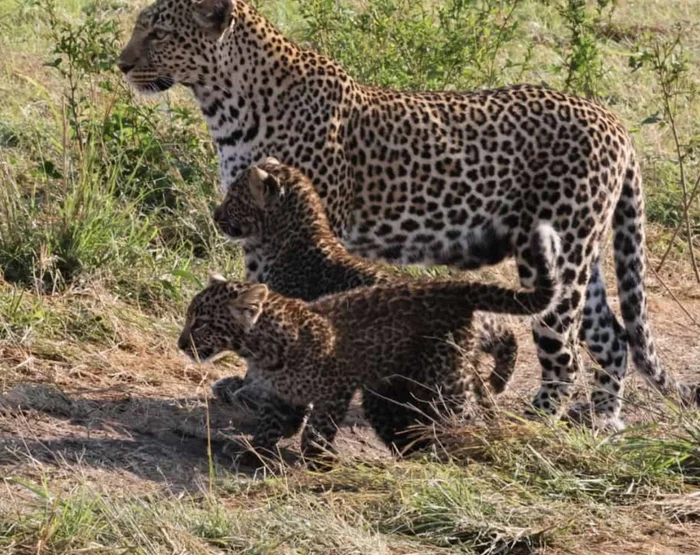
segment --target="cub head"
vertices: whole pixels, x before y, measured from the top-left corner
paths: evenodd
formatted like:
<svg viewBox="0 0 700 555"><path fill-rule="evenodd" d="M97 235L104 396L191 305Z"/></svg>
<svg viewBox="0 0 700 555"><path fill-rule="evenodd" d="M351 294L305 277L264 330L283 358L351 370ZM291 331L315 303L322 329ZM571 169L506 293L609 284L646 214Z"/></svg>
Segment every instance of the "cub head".
<svg viewBox="0 0 700 555"><path fill-rule="evenodd" d="M223 277L216 275L211 277L208 286L194 297L187 310L186 321L178 341L178 347L194 360L204 361L224 351L240 352L244 344L245 336L253 329L263 310L263 304L269 295L266 285L243 282L228 281Z"/></svg>
<svg viewBox="0 0 700 555"><path fill-rule="evenodd" d="M235 26L237 0L157 0L154 4L144 9L139 15L130 39L120 56L117 65L132 86L143 93L157 93L168 89L177 83L192 86L216 71L217 53L221 42Z"/></svg>
<svg viewBox="0 0 700 555"><path fill-rule="evenodd" d="M287 181L283 174L288 169L273 158L269 158L260 164L247 169L229 186L225 199L213 212L213 219L223 233L233 239L246 239L255 238L262 239L266 219L271 222L278 219L276 212L287 191L286 185Z"/></svg>

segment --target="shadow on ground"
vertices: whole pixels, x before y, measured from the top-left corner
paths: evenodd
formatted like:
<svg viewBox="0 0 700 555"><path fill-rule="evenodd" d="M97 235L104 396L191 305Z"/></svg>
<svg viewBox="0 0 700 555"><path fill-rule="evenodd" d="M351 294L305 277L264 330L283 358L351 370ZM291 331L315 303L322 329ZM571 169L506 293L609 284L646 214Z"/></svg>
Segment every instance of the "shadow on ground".
<svg viewBox="0 0 700 555"><path fill-rule="evenodd" d="M30 464L41 466L87 466L112 472L126 472L144 480L167 484L170 488L188 490L201 489L202 479L210 474L211 468L231 470L251 474L253 469L235 466L232 458L244 451L246 439L253 430L251 413L236 410L216 400L201 398L160 398L126 395L115 396L113 392L89 391L70 396L51 385L22 383L0 398L0 472L10 475L13 468ZM362 419L358 406L354 409L344 424L341 436L356 436L354 441L363 444L372 443L371 433ZM297 439L293 438L280 445L280 455L287 465L299 464Z"/></svg>

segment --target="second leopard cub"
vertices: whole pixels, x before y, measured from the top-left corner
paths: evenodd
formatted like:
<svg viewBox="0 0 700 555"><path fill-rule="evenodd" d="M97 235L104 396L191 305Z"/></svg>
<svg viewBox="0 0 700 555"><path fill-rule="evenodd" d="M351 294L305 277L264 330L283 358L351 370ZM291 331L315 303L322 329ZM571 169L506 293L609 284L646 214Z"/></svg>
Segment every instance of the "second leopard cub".
<svg viewBox="0 0 700 555"><path fill-rule="evenodd" d="M220 230L233 239L241 241L246 254L247 279L265 284L274 291L287 297L312 301L329 294L350 290L359 286L401 281L377 264L350 254L333 233L319 196L310 180L294 168L281 164L272 157L247 170L230 186L224 202L214 210L214 219ZM513 372L517 355L517 341L512 330L487 315L479 314L475 321L478 350L493 355L495 363L485 388L480 381L474 384L481 403L488 404L492 393L502 393ZM213 390L217 397L232 404L256 405L262 384L249 373L244 380L236 377L225 378L214 383ZM376 394L366 393L366 402L389 414L407 393L401 383L395 381ZM278 399L278 414L294 428L304 415L305 407L290 407Z"/></svg>
<svg viewBox="0 0 700 555"><path fill-rule="evenodd" d="M551 227L543 224L533 233L531 249L537 272L534 291L508 289L494 285L453 280L391 283L353 289L309 303L274 293L265 285L215 279L191 301L178 346L191 357L205 360L223 351L234 351L247 362L249 371L262 376L274 389L275 394L291 406L313 406L302 434L302 452L313 459L330 448L355 391L383 391L385 382L401 376L417 386L411 390L410 405L398 405L389 418L375 407L363 405L367 417L382 441L403 454L426 446L431 440L406 433L413 424L428 423L448 412L459 414L468 403L474 348L473 320L475 311L530 315L546 312L559 302L561 281L555 271L560 252L559 238ZM262 403L252 446L267 453L272 450L283 435L273 405Z"/></svg>

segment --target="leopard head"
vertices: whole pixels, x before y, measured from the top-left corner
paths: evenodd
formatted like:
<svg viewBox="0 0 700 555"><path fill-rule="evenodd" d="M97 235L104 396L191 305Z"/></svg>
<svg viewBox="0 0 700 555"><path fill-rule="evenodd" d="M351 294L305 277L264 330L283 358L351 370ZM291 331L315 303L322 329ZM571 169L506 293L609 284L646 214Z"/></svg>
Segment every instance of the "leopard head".
<svg viewBox="0 0 700 555"><path fill-rule="evenodd" d="M120 56L117 64L129 83L138 90L145 93L157 93L168 89L177 83L191 86L201 82L208 75L214 74L222 41L232 32L236 19L237 0L159 0L145 9L139 15L130 39Z"/></svg>
<svg viewBox="0 0 700 555"><path fill-rule="evenodd" d="M249 168L240 174L236 181L229 186L225 199L213 212L213 218L220 230L226 235L233 239L262 239L266 220L272 222L284 216L278 209L286 192L282 176L278 175L283 166L274 158L269 158L260 164Z"/></svg>
<svg viewBox="0 0 700 555"><path fill-rule="evenodd" d="M224 351L232 351L240 353L245 343L246 336L253 330L263 310L263 305L268 295L268 288L264 285L233 281L229 281L215 274L210 280L208 286L194 297L187 310L186 321L178 341L178 347L194 360L205 361Z"/></svg>

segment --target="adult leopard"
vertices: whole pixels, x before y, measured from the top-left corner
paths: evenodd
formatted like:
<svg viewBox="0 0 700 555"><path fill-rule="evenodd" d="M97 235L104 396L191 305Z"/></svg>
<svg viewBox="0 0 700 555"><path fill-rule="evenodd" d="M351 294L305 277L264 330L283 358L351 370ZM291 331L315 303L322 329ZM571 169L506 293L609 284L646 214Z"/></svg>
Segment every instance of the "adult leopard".
<svg viewBox="0 0 700 555"><path fill-rule="evenodd" d="M562 410L578 367L575 345L579 332L598 364L592 396L594 411L606 425L618 427L629 344L636 367L654 387L665 393L688 388L674 385L659 364L648 320L644 280L645 270L642 184L631 138L615 115L589 101L532 85L466 93L405 93L357 84L337 63L290 42L244 0L160 0L140 13L131 38L117 64L134 87L143 92L160 92L180 83L190 89L198 101L218 149L222 187L227 188L245 168L270 155L302 170L315 182L334 230L351 252L366 257L400 263L447 264L469 269L515 256L522 286L532 287L534 271L528 238L539 223L551 223L563 239L564 295L558 307L532 326L542 370L542 384L532 403L536 410L556 416ZM612 222L619 295L625 330L617 321L607 302L599 255L602 241ZM247 256L248 277L254 281L259 261Z"/></svg>

